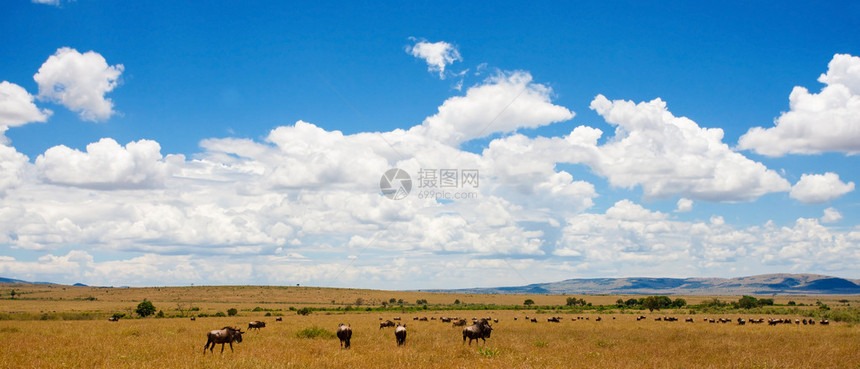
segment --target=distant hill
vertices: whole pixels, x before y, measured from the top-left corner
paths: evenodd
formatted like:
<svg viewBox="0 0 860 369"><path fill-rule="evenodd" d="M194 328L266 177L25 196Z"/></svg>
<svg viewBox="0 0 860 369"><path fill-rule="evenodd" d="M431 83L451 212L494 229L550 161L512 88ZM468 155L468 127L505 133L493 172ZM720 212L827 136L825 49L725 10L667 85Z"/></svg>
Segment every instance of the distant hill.
<svg viewBox="0 0 860 369"><path fill-rule="evenodd" d="M34 282L26 281L15 279L0 277L0 283L10 283L31 284L53 284L55 283L45 282Z"/></svg>
<svg viewBox="0 0 860 369"><path fill-rule="evenodd" d="M735 278L606 278L584 279L571 279L559 282L532 284L524 286L508 287L459 289L453 290L422 290L429 292L470 293L479 294L644 294L679 295L765 295L778 294L782 295L799 294L860 294L860 280L853 280L829 276L810 274L767 274Z"/></svg>

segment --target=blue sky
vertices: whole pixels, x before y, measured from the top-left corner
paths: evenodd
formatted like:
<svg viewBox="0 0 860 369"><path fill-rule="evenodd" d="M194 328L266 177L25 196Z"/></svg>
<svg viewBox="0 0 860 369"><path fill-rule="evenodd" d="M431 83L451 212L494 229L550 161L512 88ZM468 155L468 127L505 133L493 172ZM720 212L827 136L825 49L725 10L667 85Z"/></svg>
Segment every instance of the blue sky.
<svg viewBox="0 0 860 369"><path fill-rule="evenodd" d="M399 289L512 285L574 278L642 276L736 276L777 272L818 273L860 278L860 199L855 188L860 137L860 6L853 2L785 2L775 5L738 2L643 4L639 2L474 5L452 2L363 6L345 2L213 2L16 0L0 6L0 178L0 275L22 279L105 285L294 284ZM434 201L420 198L418 182L422 169L479 170L480 186L456 189L475 198ZM415 182L412 194L401 201L380 196L380 175L393 166L407 171Z"/></svg>

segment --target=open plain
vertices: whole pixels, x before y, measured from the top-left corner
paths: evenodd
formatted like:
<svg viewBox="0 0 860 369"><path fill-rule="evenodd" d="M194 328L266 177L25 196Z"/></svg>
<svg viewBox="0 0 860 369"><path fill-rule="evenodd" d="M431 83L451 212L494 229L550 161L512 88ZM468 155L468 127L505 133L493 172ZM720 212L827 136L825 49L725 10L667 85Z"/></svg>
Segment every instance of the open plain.
<svg viewBox="0 0 860 369"><path fill-rule="evenodd" d="M488 368L860 368L860 327L850 322L832 322L828 325L778 324L736 324L737 318L759 318L806 319L803 307L794 315L763 314L761 310L693 314L691 309L667 309L656 311L610 308L615 300L629 296L576 296L607 309L565 309L563 295L469 295L299 287L257 287L251 286L144 288L109 288L44 285L3 285L0 306L0 367L11 368ZM499 319L486 343L463 344L462 329L440 321L444 317ZM243 341L221 351L218 344L213 353L203 352L207 331L231 325L244 330ZM777 306L789 300L813 310L818 302L840 309L840 305L856 305L856 296L776 297ZM396 346L393 328L379 328L379 321L397 318L408 327L404 346ZM334 333L339 323L349 324L354 331L351 350L342 350ZM145 297L165 316L137 318L133 310ZM265 320L266 328L247 332L248 321ZM713 297L687 296L690 305ZM113 323L106 318L117 312L127 316ZM706 318L732 319L730 323L707 323ZM232 308L237 310L236 316L213 316ZM304 307L316 307L307 316L296 313ZM529 298L537 303L528 309L521 304ZM655 321L665 316L678 317L679 321ZM559 324L546 321L549 317L561 317ZM427 308L414 302L427 299ZM486 311L479 306L497 306ZM535 316L537 323L524 319ZM384 301L389 308L379 309Z"/></svg>

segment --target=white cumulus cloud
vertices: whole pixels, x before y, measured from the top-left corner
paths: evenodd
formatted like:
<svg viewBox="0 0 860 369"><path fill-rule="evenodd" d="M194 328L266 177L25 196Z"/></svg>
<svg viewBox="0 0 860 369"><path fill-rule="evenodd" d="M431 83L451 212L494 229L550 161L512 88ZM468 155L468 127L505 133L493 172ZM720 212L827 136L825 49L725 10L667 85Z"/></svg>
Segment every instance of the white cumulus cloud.
<svg viewBox="0 0 860 369"><path fill-rule="evenodd" d="M689 199L685 198L682 198L677 201L675 212L681 213L682 212L688 212L692 210L693 208L693 201Z"/></svg>
<svg viewBox="0 0 860 369"><path fill-rule="evenodd" d="M0 126L13 127L23 125L32 122L45 122L52 113L49 109L39 109L34 103L34 97L27 92L24 88L15 84L3 80L0 84Z"/></svg>
<svg viewBox="0 0 860 369"><path fill-rule="evenodd" d="M39 99L55 102L63 105L73 111L78 112L81 119L91 121L100 121L105 120L115 113L113 109L113 102L104 96L118 85L120 76L124 69L122 64L110 66L102 55L93 51L88 51L83 54L72 48L64 47L57 50L39 69L34 78L39 87Z"/></svg>
<svg viewBox="0 0 860 369"><path fill-rule="evenodd" d="M836 209L832 207L829 207L823 210L824 213L820 220L823 223L834 223L840 221L843 217L841 213Z"/></svg>
<svg viewBox="0 0 860 369"><path fill-rule="evenodd" d="M433 72L438 72L440 79L445 79L445 68L456 61L463 60L460 54L455 46L445 41L441 41L433 43L422 40L412 39L416 41L414 45L406 47L406 52L415 57L425 60L428 66L428 71Z"/></svg>
<svg viewBox="0 0 860 369"><path fill-rule="evenodd" d="M752 128L738 140L739 149L749 149L766 156L782 156L786 154L813 154L832 151L841 152L851 155L860 153L860 57L844 54L836 54L828 65L828 72L819 76L818 81L826 85L819 93L811 93L804 87L795 87L789 96L790 110L776 119L774 127L767 128L757 127Z"/></svg>
<svg viewBox="0 0 860 369"><path fill-rule="evenodd" d="M641 185L645 196L659 198L679 194L692 199L711 201L749 201L767 193L788 191L791 184L778 174L761 164L733 151L723 141L723 130L716 128L702 128L695 122L685 117L675 117L667 108L665 102L658 98L648 102L637 103L621 100L612 101L599 94L592 102L590 107L603 117L607 122L616 126L615 135L609 142L597 148L591 147L599 136L599 131L584 130L574 131L568 141L591 152L584 160L597 174L607 177L612 185L626 188Z"/></svg>
<svg viewBox="0 0 860 369"><path fill-rule="evenodd" d="M36 158L35 165L39 173L47 182L74 186L105 189L161 187L169 172L169 163L160 153L160 146L156 141L144 140L129 143L123 147L111 138L104 138L97 142L87 145L85 153L62 145L53 147Z"/></svg>
<svg viewBox="0 0 860 369"><path fill-rule="evenodd" d="M562 106L551 104L552 91L549 87L532 82L532 77L528 72L503 73L487 79L483 84L469 88L464 96L458 96L447 99L439 108L436 114L425 119L422 124L411 129L416 134L454 146L469 140L484 137L499 132L510 132L520 128L533 128L571 119L575 113Z"/></svg>
<svg viewBox="0 0 860 369"><path fill-rule="evenodd" d="M845 183L841 181L839 175L831 172L823 174L806 174L802 175L800 180L793 186L790 192L790 197L798 200L806 204L825 203L833 200L841 196L854 190L855 186L854 182Z"/></svg>

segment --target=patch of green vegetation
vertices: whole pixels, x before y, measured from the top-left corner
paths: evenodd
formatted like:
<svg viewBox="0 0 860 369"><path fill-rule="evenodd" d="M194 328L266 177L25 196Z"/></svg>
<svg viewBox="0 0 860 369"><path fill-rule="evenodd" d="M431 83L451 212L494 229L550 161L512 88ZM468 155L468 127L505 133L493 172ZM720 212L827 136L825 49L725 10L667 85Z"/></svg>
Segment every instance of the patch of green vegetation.
<svg viewBox="0 0 860 369"><path fill-rule="evenodd" d="M488 358L492 358L497 356L501 353L501 349L495 348L479 347L477 351L483 356Z"/></svg>
<svg viewBox="0 0 860 369"><path fill-rule="evenodd" d="M300 331L296 332L296 337L299 338L310 338L308 339L316 338L331 339L337 337L334 333L322 328L314 326L300 330Z"/></svg>

